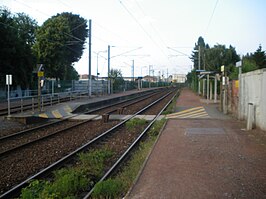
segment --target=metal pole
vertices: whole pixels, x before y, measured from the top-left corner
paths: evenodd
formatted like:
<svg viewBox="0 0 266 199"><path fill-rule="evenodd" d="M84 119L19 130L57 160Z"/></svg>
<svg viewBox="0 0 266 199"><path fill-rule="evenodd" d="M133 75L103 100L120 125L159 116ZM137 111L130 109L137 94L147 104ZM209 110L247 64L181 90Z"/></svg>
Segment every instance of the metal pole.
<svg viewBox="0 0 266 199"><path fill-rule="evenodd" d="M242 93L241 88L242 90L242 84L241 86L242 82L242 66L239 66L239 95L238 110L238 119L241 120L242 119L241 116L241 103Z"/></svg>
<svg viewBox="0 0 266 199"><path fill-rule="evenodd" d="M134 83L134 60L132 60L132 80Z"/></svg>
<svg viewBox="0 0 266 199"><path fill-rule="evenodd" d="M199 45L198 56L198 68L200 71L200 47Z"/></svg>
<svg viewBox="0 0 266 199"><path fill-rule="evenodd" d="M217 75L215 75L215 83L214 87L215 85L214 92L214 101L216 104L217 100Z"/></svg>
<svg viewBox="0 0 266 199"><path fill-rule="evenodd" d="M41 111L41 89L40 80L40 76L38 76L38 109L40 113Z"/></svg>
<svg viewBox="0 0 266 199"><path fill-rule="evenodd" d="M199 45L198 54L198 70L200 70L200 47ZM201 91L200 78L198 81L198 92L199 96L201 93L200 89Z"/></svg>
<svg viewBox="0 0 266 199"><path fill-rule="evenodd" d="M109 76L110 72L110 45L108 45L108 71L107 75L108 81L108 94L110 94L110 80Z"/></svg>
<svg viewBox="0 0 266 199"><path fill-rule="evenodd" d="M92 91L92 87L91 83L92 85L92 81L91 66L91 40L92 36L91 25L91 18L89 21L89 95L91 98Z"/></svg>
<svg viewBox="0 0 266 199"><path fill-rule="evenodd" d="M209 82L210 84L209 79L209 73L207 76L207 100L209 100L209 90L210 92L209 86Z"/></svg>
<svg viewBox="0 0 266 199"><path fill-rule="evenodd" d="M7 92L8 98L8 116L10 116L10 84L8 83L7 87L8 85L8 94ZM9 77L8 76L8 78L9 78ZM9 80L8 79L8 81L9 81Z"/></svg>
<svg viewBox="0 0 266 199"><path fill-rule="evenodd" d="M151 82L150 81L151 81L150 77L151 79L150 73L150 69L151 65L149 65L149 88L151 87Z"/></svg>

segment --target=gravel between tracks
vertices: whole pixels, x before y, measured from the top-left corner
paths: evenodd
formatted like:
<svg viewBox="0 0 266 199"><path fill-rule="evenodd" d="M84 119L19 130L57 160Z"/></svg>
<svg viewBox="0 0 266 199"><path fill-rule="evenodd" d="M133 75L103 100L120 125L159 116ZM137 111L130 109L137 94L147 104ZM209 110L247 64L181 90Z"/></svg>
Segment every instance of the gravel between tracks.
<svg viewBox="0 0 266 199"><path fill-rule="evenodd" d="M50 139L36 143L29 147L24 148L17 152L6 157L2 157L0 160L1 164L0 177L0 193L6 191L23 180L32 175L36 173L62 157L66 155L87 142L96 136L118 123L117 121L113 121L106 124L104 124L100 121L94 121L87 124L82 125L77 128L73 130L68 131L63 134L57 135ZM141 105L143 108L143 103L139 103L135 106L134 110L140 110ZM156 113L161 109L156 107L153 109L157 109ZM151 102L155 100L150 99ZM131 137L127 135L127 137Z"/></svg>
<svg viewBox="0 0 266 199"><path fill-rule="evenodd" d="M1 159L0 181L1 193L7 190L11 186L9 185L14 185L20 182L29 176L34 174L61 158L87 142L104 131L117 124L117 120L103 125L100 121L94 121L87 124L82 125L75 129L76 130L71 130L47 140L34 144L30 147L23 148L19 151Z"/></svg>

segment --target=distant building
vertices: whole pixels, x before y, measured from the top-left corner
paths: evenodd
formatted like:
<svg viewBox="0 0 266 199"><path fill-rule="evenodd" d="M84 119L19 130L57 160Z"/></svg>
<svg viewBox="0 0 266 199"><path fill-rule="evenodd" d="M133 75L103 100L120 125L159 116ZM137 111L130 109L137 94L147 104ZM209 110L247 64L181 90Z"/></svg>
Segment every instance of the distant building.
<svg viewBox="0 0 266 199"><path fill-rule="evenodd" d="M184 74L173 74L172 78L172 82L177 83L185 83L186 81L186 75Z"/></svg>
<svg viewBox="0 0 266 199"><path fill-rule="evenodd" d="M157 82L158 80L158 78L153 76L147 76L149 75L143 77L143 81L152 82Z"/></svg>
<svg viewBox="0 0 266 199"><path fill-rule="evenodd" d="M79 74L79 80L88 80L88 74ZM96 79L96 76L92 75L92 79Z"/></svg>

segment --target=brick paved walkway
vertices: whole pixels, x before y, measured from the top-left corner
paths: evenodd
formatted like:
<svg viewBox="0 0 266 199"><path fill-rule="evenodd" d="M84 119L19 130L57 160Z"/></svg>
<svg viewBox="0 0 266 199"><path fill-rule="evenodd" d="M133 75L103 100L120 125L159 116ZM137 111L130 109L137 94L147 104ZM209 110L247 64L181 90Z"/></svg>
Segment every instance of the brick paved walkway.
<svg viewBox="0 0 266 199"><path fill-rule="evenodd" d="M186 199L227 198L266 198L266 133L258 130L253 130L248 132L240 129L245 128L245 124L222 114L217 111L217 107L212 104L203 104L198 96L186 89L181 92L181 94L177 102L177 110L186 110L197 107L203 107L210 118L197 119L193 118L197 113L192 117L188 118L178 118L170 119L161 135L150 156L137 182L130 193L127 198L150 198L155 199L182 198Z"/></svg>

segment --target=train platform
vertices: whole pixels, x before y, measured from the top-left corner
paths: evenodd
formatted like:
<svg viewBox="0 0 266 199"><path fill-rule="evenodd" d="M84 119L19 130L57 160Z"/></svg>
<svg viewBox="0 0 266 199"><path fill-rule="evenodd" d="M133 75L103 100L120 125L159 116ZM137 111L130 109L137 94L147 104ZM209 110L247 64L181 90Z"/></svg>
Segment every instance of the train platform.
<svg viewBox="0 0 266 199"><path fill-rule="evenodd" d="M156 89L158 88L144 88L146 89L136 90L138 89L123 92L109 95L97 96L88 97L90 96L84 96L79 99L69 101L51 105L51 106L44 106L41 112L36 109L33 112L32 110L26 111L22 113L12 114L9 118L23 122L21 123L27 123L23 121L27 118L32 118L32 117L36 118L55 119L59 119L73 116L77 115L74 113L83 110L88 109L88 107L91 108L97 103L107 104L114 100L128 96L132 95L137 95L142 92L146 92L150 90ZM81 119L81 117L77 116L77 119ZM88 119L90 118L85 118Z"/></svg>
<svg viewBox="0 0 266 199"><path fill-rule="evenodd" d="M126 198L135 199L144 199L148 198L159 199L182 199L245 198L266 198L266 132L256 129L249 131L245 131L246 124L218 111L218 105L202 99L191 91L187 89L183 89L176 103L176 112L167 116L168 120L166 125L160 135L137 180Z"/></svg>

